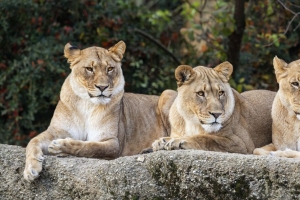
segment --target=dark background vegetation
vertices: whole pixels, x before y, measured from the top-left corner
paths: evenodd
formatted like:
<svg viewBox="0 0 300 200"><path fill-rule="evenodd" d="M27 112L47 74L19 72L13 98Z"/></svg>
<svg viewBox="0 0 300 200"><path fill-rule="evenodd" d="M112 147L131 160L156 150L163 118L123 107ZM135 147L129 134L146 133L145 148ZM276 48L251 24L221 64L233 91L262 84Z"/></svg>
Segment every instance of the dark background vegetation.
<svg viewBox="0 0 300 200"><path fill-rule="evenodd" d="M275 55L289 62L300 58L300 45L299 40L300 6L297 0L284 1L274 0L221 0L213 1L213 7L209 8L211 0L172 0L117 0L113 1L65 0L56 1L46 0L1 0L0 6L0 143L15 144L25 146L29 140L47 127L59 98L59 91L64 80L71 71L63 55L63 47L68 42L80 48L85 48L93 45L108 48L120 40L125 41L127 47L123 62L123 69L126 82L125 91L130 92L159 95L165 88L177 89L173 74L176 67L180 64L187 64L193 66L202 65L212 67L227 60L234 64L234 73L229 83L240 92L252 89L264 89L277 90L277 85L273 71L272 60ZM210 19L204 19L208 14ZM206 41L200 45L200 41Z"/></svg>

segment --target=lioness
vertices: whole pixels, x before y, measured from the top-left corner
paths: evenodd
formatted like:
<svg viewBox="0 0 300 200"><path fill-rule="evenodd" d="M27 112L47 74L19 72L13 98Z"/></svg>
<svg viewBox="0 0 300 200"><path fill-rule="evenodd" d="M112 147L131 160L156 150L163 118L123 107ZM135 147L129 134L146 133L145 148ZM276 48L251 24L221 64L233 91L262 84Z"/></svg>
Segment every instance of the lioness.
<svg viewBox="0 0 300 200"><path fill-rule="evenodd" d="M272 107L272 118L273 122L272 127L272 143L261 148L255 149L254 154L259 155L267 155L269 154L282 157L299 158L300 156L300 88L300 60L297 60L288 64L283 60L280 59L276 56L273 60L274 67L277 81L279 84L279 89L274 100Z"/></svg>
<svg viewBox="0 0 300 200"><path fill-rule="evenodd" d="M251 154L256 147L260 147L271 142L271 105L276 93L264 90L257 90L245 92L240 94L230 87L228 81L233 69L232 65L228 62L224 62L212 69L206 67L200 66L193 68L186 65L181 65L176 69L175 74L178 86L178 93L169 90L164 92L161 97L168 96L175 99L170 109L169 118L171 126L171 133L170 137L163 137L155 141L152 145L154 151L162 150L185 149L197 149L215 151Z"/></svg>
<svg viewBox="0 0 300 200"><path fill-rule="evenodd" d="M126 47L125 42L121 41L107 50L99 47L92 47L81 50L66 43L64 50L64 54L70 64L71 72L65 81L62 87L59 101L48 129L37 136L30 141L26 149L26 164L24 172L24 178L29 181L36 179L42 170L43 154L64 155L72 155L84 157L91 157L112 159L117 157L136 154L146 147L150 146L153 141L158 138L167 135L168 126L163 124L166 120L164 112L168 112L168 106L156 96L124 93L124 79L121 67L121 61Z"/></svg>

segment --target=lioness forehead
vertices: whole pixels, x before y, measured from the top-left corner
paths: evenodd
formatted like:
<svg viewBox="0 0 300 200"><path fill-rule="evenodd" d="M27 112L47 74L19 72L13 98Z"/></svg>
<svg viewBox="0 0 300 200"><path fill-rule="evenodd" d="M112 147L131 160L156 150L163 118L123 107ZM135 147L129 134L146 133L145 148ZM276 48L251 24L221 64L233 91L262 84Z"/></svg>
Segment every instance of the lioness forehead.
<svg viewBox="0 0 300 200"><path fill-rule="evenodd" d="M91 47L81 50L80 63L83 64L94 66L107 66L108 63L112 62L112 59L110 55L108 50L100 47Z"/></svg>
<svg viewBox="0 0 300 200"><path fill-rule="evenodd" d="M88 47L90 48L83 49L81 54L83 57L90 58L102 59L108 57L109 53L110 52L106 49L99 47Z"/></svg>
<svg viewBox="0 0 300 200"><path fill-rule="evenodd" d="M221 84L222 86L224 83L220 78L217 72L211 68L204 67L202 66L197 66L199 67L195 67L194 70L196 72L197 76L196 80L198 81L199 86L205 86L211 88L208 86L215 86L219 88Z"/></svg>
<svg viewBox="0 0 300 200"><path fill-rule="evenodd" d="M288 63L287 69L289 70L287 70L289 75L288 76L293 79L297 79L299 82L300 78L300 60L295 60L297 61L294 61L289 64Z"/></svg>
<svg viewBox="0 0 300 200"><path fill-rule="evenodd" d="M200 77L205 79L207 78L220 79L216 71L211 68L206 67L202 66L198 66L194 68L194 70Z"/></svg>
<svg viewBox="0 0 300 200"><path fill-rule="evenodd" d="M300 69L300 59L295 61L294 61L289 64L288 63L288 67L292 68L296 68Z"/></svg>
<svg viewBox="0 0 300 200"><path fill-rule="evenodd" d="M221 78L219 77L217 72L211 68L204 67L200 66L193 68L194 71L196 75L192 82L186 85L184 85L178 88L180 90L192 91L197 92L201 91L212 92L214 93L221 90L227 90L229 86L227 82L223 82Z"/></svg>
<svg viewBox="0 0 300 200"><path fill-rule="evenodd" d="M290 71L289 69L290 73L294 74L295 73L300 73L300 60L296 60L298 61L294 61L290 63L290 64L286 67L290 69Z"/></svg>

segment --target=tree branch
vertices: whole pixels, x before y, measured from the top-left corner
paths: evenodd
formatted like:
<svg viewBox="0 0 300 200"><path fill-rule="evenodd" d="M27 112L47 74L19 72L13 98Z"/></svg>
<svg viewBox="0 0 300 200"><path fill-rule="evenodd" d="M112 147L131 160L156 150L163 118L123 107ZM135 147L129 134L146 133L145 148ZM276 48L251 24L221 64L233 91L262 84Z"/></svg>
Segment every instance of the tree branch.
<svg viewBox="0 0 300 200"><path fill-rule="evenodd" d="M134 31L142 35L147 38L154 43L163 50L169 55L170 55L177 64L180 65L181 63L177 57L162 44L157 40L147 33L141 30L136 28L135 30L134 28Z"/></svg>
<svg viewBox="0 0 300 200"><path fill-rule="evenodd" d="M299 16L300 12L297 13L288 8L283 2L280 1L282 0L277 0L284 8L293 14L294 14L293 19L292 17L291 21L288 22L288 25L285 30L283 34L284 34L285 36L288 31L292 23L295 19L295 18ZM273 45L276 41L275 39L272 43L265 45L267 47ZM299 23L293 31L295 31L300 25L300 23Z"/></svg>
<svg viewBox="0 0 300 200"><path fill-rule="evenodd" d="M291 25L291 24L295 19L298 15L299 17L300 12L297 13L288 8L288 7L279 0L277 1L287 10L293 14L294 14L294 15L291 21L289 21L288 25L284 33L284 36L286 34L288 30ZM294 31L298 28L300 23L299 23L295 29L292 31Z"/></svg>
<svg viewBox="0 0 300 200"><path fill-rule="evenodd" d="M285 4L282 4L284 3L279 0L277 0L284 8L295 15L296 13L288 8Z"/></svg>
<svg viewBox="0 0 300 200"><path fill-rule="evenodd" d="M290 2L288 3L291 4L293 7L300 8L300 6L297 5Z"/></svg>

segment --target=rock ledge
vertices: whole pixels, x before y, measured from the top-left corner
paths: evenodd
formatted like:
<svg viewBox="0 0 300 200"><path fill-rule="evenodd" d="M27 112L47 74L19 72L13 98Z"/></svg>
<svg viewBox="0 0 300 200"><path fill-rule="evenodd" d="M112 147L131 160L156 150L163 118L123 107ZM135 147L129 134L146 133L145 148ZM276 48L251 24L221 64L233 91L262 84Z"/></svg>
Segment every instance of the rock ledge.
<svg viewBox="0 0 300 200"><path fill-rule="evenodd" d="M295 159L277 158L272 157L210 152L192 150L188 151L174 151L168 152L164 151L143 155L124 157L109 161L105 160L71 157L62 158L53 156L46 156L41 176L32 183L25 182L22 175L25 163L25 149L20 147L0 144L0 199L83 199L300 199L300 161Z"/></svg>

